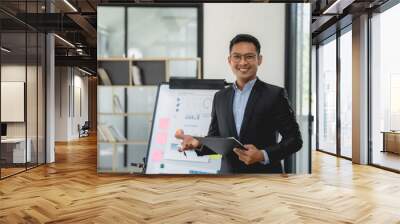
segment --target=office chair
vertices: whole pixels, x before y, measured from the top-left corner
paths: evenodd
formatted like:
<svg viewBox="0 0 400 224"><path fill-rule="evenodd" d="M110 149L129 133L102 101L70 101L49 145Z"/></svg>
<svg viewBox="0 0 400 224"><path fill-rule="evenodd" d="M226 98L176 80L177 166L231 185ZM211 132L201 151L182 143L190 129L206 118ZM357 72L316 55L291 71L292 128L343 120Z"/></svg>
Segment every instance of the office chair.
<svg viewBox="0 0 400 224"><path fill-rule="evenodd" d="M86 137L90 134L88 133L90 128L89 121L85 121L85 122L80 128L80 125L78 125L79 134L79 138L82 137Z"/></svg>

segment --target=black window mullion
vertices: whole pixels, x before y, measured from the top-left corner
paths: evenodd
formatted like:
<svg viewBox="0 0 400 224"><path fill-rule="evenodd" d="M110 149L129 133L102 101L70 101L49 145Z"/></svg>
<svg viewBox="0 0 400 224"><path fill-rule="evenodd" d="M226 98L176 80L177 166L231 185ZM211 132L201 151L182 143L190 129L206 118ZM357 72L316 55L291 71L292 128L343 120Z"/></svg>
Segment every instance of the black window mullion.
<svg viewBox="0 0 400 224"><path fill-rule="evenodd" d="M367 62L368 66L367 73L367 90L368 88L367 105L368 110L367 113L367 120L368 118L367 128L368 138L367 136L368 144L368 154L367 156L368 160L368 164L373 164L373 160L372 129L372 82L371 84L372 78L372 46L372 12L370 11L368 12L367 29L367 47L368 45Z"/></svg>
<svg viewBox="0 0 400 224"><path fill-rule="evenodd" d="M44 144L44 159L43 163L46 164L47 162L47 148L48 144L47 139L47 124L48 126L47 117L47 90L47 77L48 73L47 62L47 46L48 40L47 40L49 32L44 32L44 43L42 41L42 44L44 44L44 56L43 54L42 61L44 57L44 67L42 70L42 85L44 81L44 101L43 99L44 105L42 108L44 113L44 117L42 117L44 120L44 132L43 136ZM45 13L48 13L48 7L51 4L46 1L44 2L45 6ZM61 87L60 90L61 92Z"/></svg>
<svg viewBox="0 0 400 224"><path fill-rule="evenodd" d="M36 166L40 165L39 164L39 120L39 68L39 33L37 30L36 35L36 79ZM36 3L36 13L39 13L39 0L37 0Z"/></svg>
<svg viewBox="0 0 400 224"><path fill-rule="evenodd" d="M316 120L316 149L319 150L319 45L316 45L316 95Z"/></svg>
<svg viewBox="0 0 400 224"><path fill-rule="evenodd" d="M26 23L25 24L25 76L24 95L24 99L25 97L24 104L24 111L25 131L25 170L27 170L27 150L28 146L27 137L27 113L27 86L28 74L27 76L28 70L28 27ZM27 0L25 2L25 21L27 21Z"/></svg>
<svg viewBox="0 0 400 224"><path fill-rule="evenodd" d="M336 33L336 152L337 156L341 157L341 113L340 115L341 110L340 106L341 100L341 90L340 86L341 82L341 74L340 53L340 31L339 29Z"/></svg>

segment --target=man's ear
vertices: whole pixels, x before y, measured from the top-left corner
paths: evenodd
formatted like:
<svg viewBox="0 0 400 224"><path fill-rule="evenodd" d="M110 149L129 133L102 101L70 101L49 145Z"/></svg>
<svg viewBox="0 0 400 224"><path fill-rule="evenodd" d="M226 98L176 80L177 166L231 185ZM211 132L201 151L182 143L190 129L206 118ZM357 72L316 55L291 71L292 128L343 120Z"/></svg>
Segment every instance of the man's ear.
<svg viewBox="0 0 400 224"><path fill-rule="evenodd" d="M231 57L229 55L227 58L228 64L231 64Z"/></svg>
<svg viewBox="0 0 400 224"><path fill-rule="evenodd" d="M261 54L259 55L258 56L258 65L261 65L262 61L263 58Z"/></svg>

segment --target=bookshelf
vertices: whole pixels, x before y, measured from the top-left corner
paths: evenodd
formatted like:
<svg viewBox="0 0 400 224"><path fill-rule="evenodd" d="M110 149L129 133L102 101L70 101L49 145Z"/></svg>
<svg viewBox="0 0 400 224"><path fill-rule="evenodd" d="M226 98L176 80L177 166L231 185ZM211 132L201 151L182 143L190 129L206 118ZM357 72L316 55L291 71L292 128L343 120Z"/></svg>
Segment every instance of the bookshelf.
<svg viewBox="0 0 400 224"><path fill-rule="evenodd" d="M156 94L157 90L157 86L120 86L98 85L98 173L130 173L139 171L137 167L131 166L131 163L142 163L147 151L147 146L149 137Z"/></svg>
<svg viewBox="0 0 400 224"><path fill-rule="evenodd" d="M98 125L97 129L98 141L98 163L97 167L98 173L140 173L142 169L131 165L133 163L143 163L143 159L146 155L157 91L157 87L160 82L168 81L170 77L177 76L184 77L187 73L187 77L200 78L201 71L200 58L147 58L143 59L123 58L98 58L98 74L99 80L98 87ZM139 76L137 73L138 69L140 72Z"/></svg>
<svg viewBox="0 0 400 224"><path fill-rule="evenodd" d="M201 78L201 62L200 58L179 58L167 57L165 58L144 58L140 59L128 58L98 58L99 85L127 86L140 85L157 85L161 82L168 81L170 77L184 77Z"/></svg>

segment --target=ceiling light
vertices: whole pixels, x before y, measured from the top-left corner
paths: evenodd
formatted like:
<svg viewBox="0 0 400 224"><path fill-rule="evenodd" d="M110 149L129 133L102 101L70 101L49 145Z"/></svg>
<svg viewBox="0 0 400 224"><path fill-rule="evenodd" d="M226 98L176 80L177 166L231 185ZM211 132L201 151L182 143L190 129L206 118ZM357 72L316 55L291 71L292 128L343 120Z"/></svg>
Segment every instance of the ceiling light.
<svg viewBox="0 0 400 224"><path fill-rule="evenodd" d="M69 2L67 1L69 0L64 0L64 1L74 12L78 12L78 10Z"/></svg>
<svg viewBox="0 0 400 224"><path fill-rule="evenodd" d="M65 39L60 36L56 34L54 34L55 36L56 37L65 43L73 48L75 48L75 45L74 45Z"/></svg>
<svg viewBox="0 0 400 224"><path fill-rule="evenodd" d="M324 10L322 14L326 14L331 13L332 9L336 9L335 8L340 1L341 0L337 0L332 4L328 7L328 8Z"/></svg>
<svg viewBox="0 0 400 224"><path fill-rule="evenodd" d="M327 15L332 14L334 15L343 14L344 9L345 9L355 2L357 1L355 0L336 0L322 12L322 14Z"/></svg>
<svg viewBox="0 0 400 224"><path fill-rule="evenodd" d="M79 70L84 73L90 75L90 76L93 75L93 74L89 72L78 67L78 71Z"/></svg>
<svg viewBox="0 0 400 224"><path fill-rule="evenodd" d="M1 46L1 51L3 51L7 53L10 53L12 51L6 48L2 47Z"/></svg>

